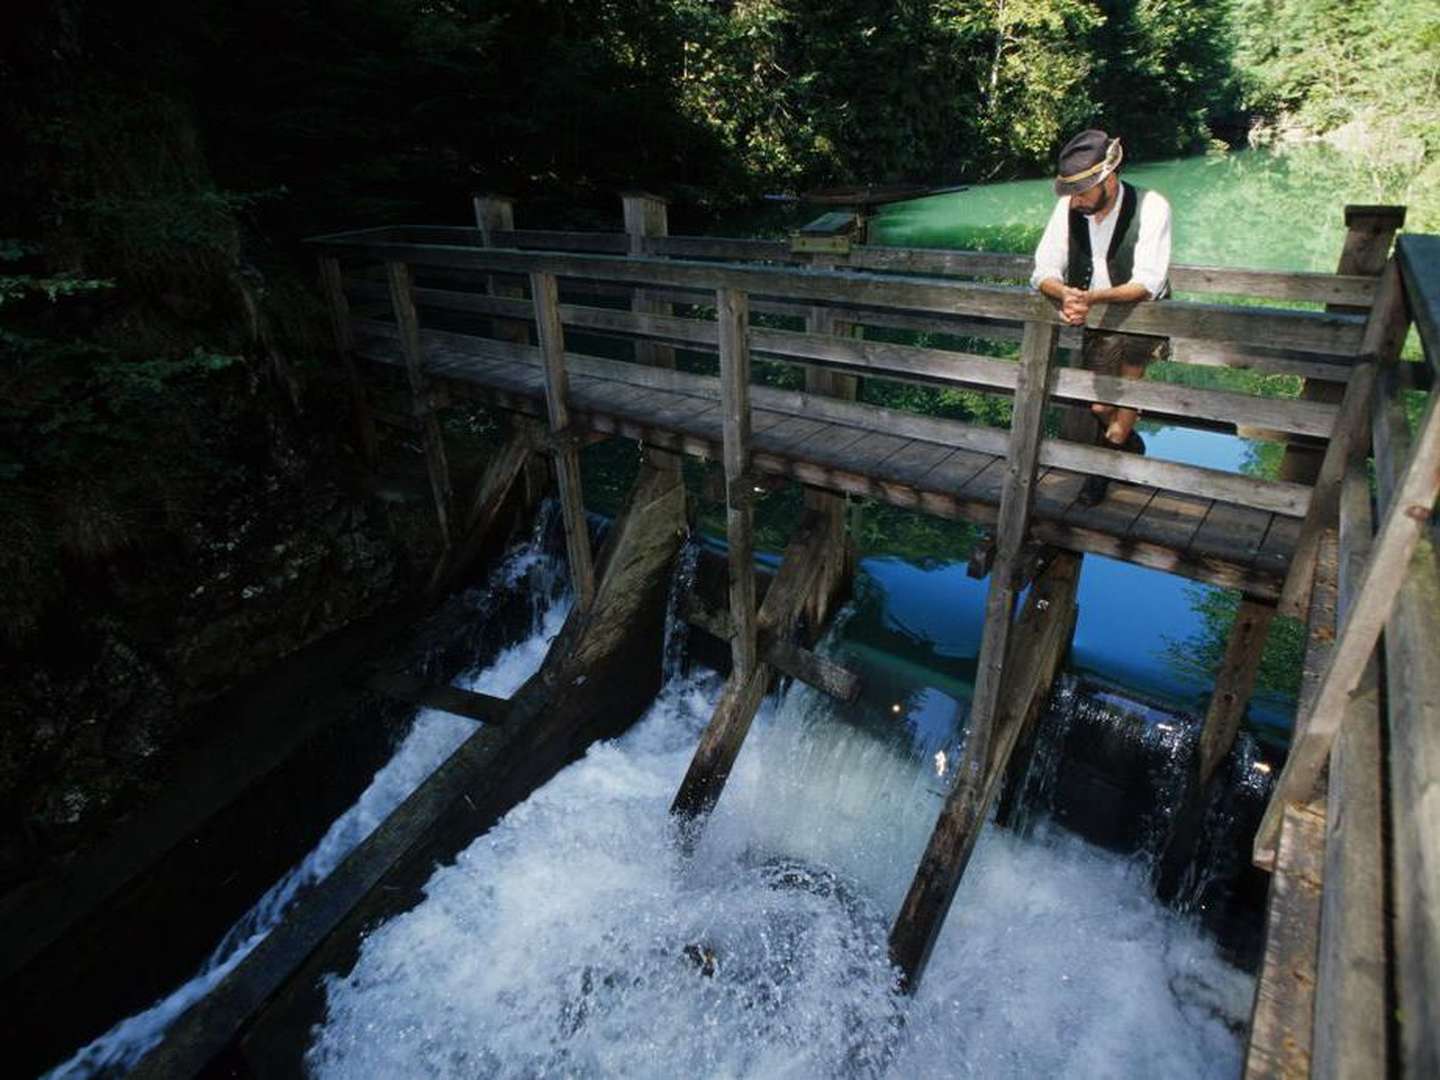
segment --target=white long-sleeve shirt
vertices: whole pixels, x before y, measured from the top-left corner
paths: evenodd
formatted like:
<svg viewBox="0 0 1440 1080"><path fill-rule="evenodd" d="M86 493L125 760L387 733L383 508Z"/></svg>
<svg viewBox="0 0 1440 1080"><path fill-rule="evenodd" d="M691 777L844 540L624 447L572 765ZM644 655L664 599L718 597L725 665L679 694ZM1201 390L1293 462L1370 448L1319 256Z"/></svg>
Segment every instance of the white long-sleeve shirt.
<svg viewBox="0 0 1440 1080"><path fill-rule="evenodd" d="M1158 294L1168 275L1171 250L1171 211L1168 200L1151 190L1140 204L1133 270L1131 280L1144 286L1152 298ZM1070 197L1065 196L1058 199L1035 254L1035 264L1031 279L1031 285L1037 289L1043 280L1053 277L1064 281L1068 260ZM1120 198L1102 221L1097 222L1093 216L1087 219L1093 263L1091 290L1125 284L1110 280L1107 256L1124 200L1131 197L1122 184Z"/></svg>

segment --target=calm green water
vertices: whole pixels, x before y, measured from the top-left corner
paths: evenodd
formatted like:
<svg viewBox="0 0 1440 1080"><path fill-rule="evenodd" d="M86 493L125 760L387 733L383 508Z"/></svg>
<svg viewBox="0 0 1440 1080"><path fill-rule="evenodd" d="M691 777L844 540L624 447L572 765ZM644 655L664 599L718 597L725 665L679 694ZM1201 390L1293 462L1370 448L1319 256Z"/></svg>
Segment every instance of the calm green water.
<svg viewBox="0 0 1440 1080"><path fill-rule="evenodd" d="M1335 268L1344 238L1343 206L1377 201L1378 193L1359 163L1324 147L1306 147L1279 153L1256 150L1138 165L1124 170L1125 179L1163 193L1174 211L1173 257L1176 262L1244 268L1328 271ZM985 186L887 207L874 222L872 240L882 244L1028 252L1036 241L1055 200L1049 180L1037 179Z"/></svg>

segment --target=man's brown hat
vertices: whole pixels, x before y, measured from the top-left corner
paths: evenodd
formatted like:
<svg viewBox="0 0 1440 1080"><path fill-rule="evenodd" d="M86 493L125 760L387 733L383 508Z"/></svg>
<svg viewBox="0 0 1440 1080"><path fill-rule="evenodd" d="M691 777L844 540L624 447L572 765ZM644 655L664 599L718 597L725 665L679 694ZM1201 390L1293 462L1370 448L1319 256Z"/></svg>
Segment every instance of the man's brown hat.
<svg viewBox="0 0 1440 1080"><path fill-rule="evenodd" d="M1119 138L1111 139L1103 130L1091 129L1082 132L1071 139L1060 152L1058 166L1058 175L1054 183L1054 189L1057 195L1063 196L1079 194L1104 181L1119 165L1124 155Z"/></svg>

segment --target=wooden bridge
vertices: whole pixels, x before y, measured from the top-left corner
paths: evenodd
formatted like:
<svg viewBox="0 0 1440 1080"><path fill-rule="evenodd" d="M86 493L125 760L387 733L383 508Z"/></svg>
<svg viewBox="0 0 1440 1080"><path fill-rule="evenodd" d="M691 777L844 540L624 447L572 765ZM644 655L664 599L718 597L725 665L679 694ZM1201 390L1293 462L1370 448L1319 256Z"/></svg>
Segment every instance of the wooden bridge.
<svg viewBox="0 0 1440 1080"><path fill-rule="evenodd" d="M1402 390L1429 391L1440 354L1440 237L1395 236L1404 219L1397 207L1350 207L1344 256L1335 275L1175 267L1175 291L1249 303L1190 300L1095 308L1090 326L1170 337L1175 362L1301 377L1305 393L1283 400L1172 383L1113 379L1056 362L1078 358L1079 335L1026 286L1030 260L1007 255L853 245L814 255L782 242L668 236L664 202L642 194L624 197L624 233L517 231L509 199L476 198L476 228L391 227L314 240L354 403L358 445L373 455L377 421L413 431L425 451L437 522L450 554L435 576L445 582L535 451L554 462L577 601L561 664L614 649L623 636L622 598L663 569L661 534L674 533L681 454L722 462L729 546L729 611L691 611L693 620L731 643L731 676L672 808L691 840L720 796L758 704L779 670L844 696L854 680L805 648L841 594L848 564L843 500L851 494L989 526L994 540L982 646L962 764L891 936L892 957L911 987L918 982L1001 779L1048 692L1072 631L1081 556L1092 552L1240 590L1244 597L1205 723L1191 784L1203 790L1230 749L1253 687L1267 627L1277 611L1307 619L1311 644L1294 745L1255 845L1256 862L1274 872L1267 947L1247 1056L1248 1075L1440 1075L1440 806L1440 587L1431 514L1440 480L1440 426L1430 394L1417 428L1405 424ZM397 826L367 856L382 866L336 885L269 958L245 963L136 1075L191 1073L242 1031L278 987L314 975L335 928L353 914L423 824ZM1286 443L1279 480L1096 448L1089 402L1130 406L1165 422ZM590 551L577 457L584 443L614 435L641 441L647 461L615 537L597 557ZM438 411L464 398L488 402L516 416L514 435L470 500L455 498ZM1006 395L1012 402L1009 430L880 406L857 390L861 378ZM805 484L807 511L762 602L756 592L753 502L775 476ZM408 408L376 410L365 387L383 370L404 374ZM803 368L804 390L756 382L752 357ZM446 706L538 725L538 707L479 700ZM1078 489L1091 473L1113 480L1102 504L1081 508ZM1428 364L1398 362L1410 323L1418 326ZM440 781L452 801L464 792L457 772ZM946 345L894 343L897 329ZM563 684L547 670L533 684Z"/></svg>

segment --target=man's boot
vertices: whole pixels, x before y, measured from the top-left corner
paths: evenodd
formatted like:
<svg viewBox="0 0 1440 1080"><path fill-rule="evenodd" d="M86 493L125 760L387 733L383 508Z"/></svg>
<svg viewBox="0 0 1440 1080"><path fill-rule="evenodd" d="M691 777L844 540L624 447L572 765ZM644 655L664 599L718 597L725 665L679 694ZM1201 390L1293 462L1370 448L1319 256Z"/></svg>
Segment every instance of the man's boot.
<svg viewBox="0 0 1440 1080"><path fill-rule="evenodd" d="M1087 477L1075 502L1082 507L1093 507L1103 501L1108 490L1109 478L1102 476L1092 475ZM1132 429L1124 443L1118 445L1111 442L1105 436L1106 426L1097 420L1097 445L1123 452L1144 455L1146 451L1145 443L1136 430Z"/></svg>

